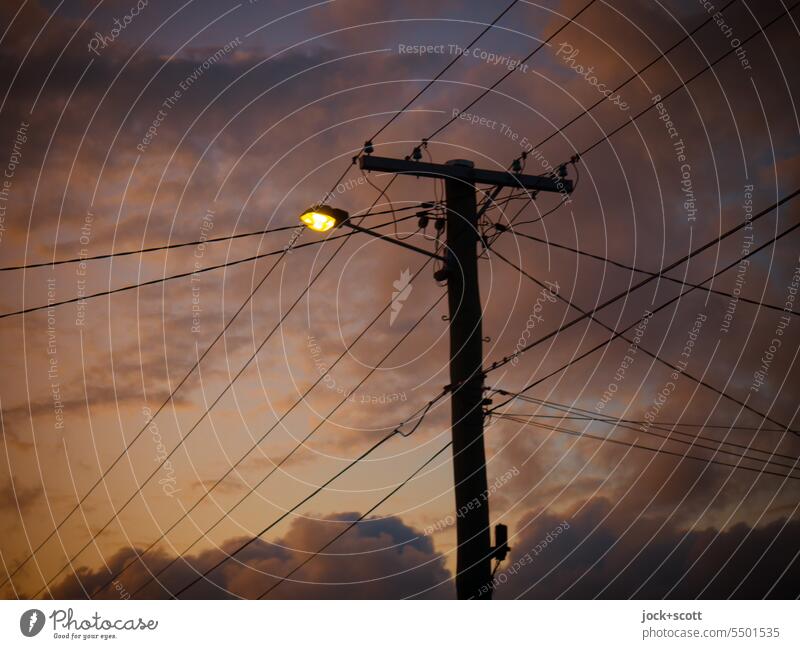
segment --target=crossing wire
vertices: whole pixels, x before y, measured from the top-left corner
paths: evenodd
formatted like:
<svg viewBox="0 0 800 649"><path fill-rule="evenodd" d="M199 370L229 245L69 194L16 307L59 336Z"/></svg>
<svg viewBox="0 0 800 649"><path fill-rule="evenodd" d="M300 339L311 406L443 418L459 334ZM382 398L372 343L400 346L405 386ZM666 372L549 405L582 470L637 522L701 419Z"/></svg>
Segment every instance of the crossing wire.
<svg viewBox="0 0 800 649"><path fill-rule="evenodd" d="M517 394L497 389L495 393L518 398L523 401L561 412L561 415L546 415L535 413L523 413L523 416L530 416L540 418L590 420L605 423L640 425L647 424L653 428L663 431L700 439L715 443L733 446L741 449L762 453L796 462L800 461L793 455L781 453L776 450L763 449L747 444L742 444L731 441L705 436L699 433L691 433L678 429L684 427L703 429L720 429L728 431L769 432L784 432L784 429L774 428L733 425L704 424L683 422L669 422L657 421L653 423L644 421L599 414L595 412L574 406L570 406L551 401L538 399L522 394Z"/></svg>
<svg viewBox="0 0 800 649"><path fill-rule="evenodd" d="M257 599L263 599L269 594L312 560L322 553L336 541L358 524L362 522L371 514L387 501L420 473L448 448L452 445L452 441L447 443L418 468L375 504L356 519L352 521L343 529L316 551L309 556L302 562L259 595Z"/></svg>
<svg viewBox="0 0 800 649"><path fill-rule="evenodd" d="M598 255L562 244L557 243L521 232L515 229L500 226L499 231L508 230L514 234L552 247L565 250L627 270L637 273L655 276L656 273L616 261L602 255ZM724 297L731 298L756 306L800 316L800 311L787 310L782 307L728 293L665 275L661 278L683 286L688 286Z"/></svg>
<svg viewBox="0 0 800 649"><path fill-rule="evenodd" d="M145 281L87 295L49 303L6 313L0 314L0 319L12 317L43 310L47 310L64 305L128 291L166 282L171 280L195 276L200 274L218 270L270 257L279 256L278 263L282 260L289 248L286 247L239 259L205 267L191 271ZM353 234L351 231L341 235L333 235L326 238L291 246L291 250L296 250L311 246L315 246L341 239L345 239ZM386 227L396 222L388 222L374 226L374 228ZM396 223L416 217L412 216L397 219ZM264 283L259 282L258 286ZM249 298L245 303L249 302Z"/></svg>
<svg viewBox="0 0 800 649"><path fill-rule="evenodd" d="M566 369L570 366L606 346L622 334L636 326L642 319L638 319L620 332L616 333L606 340L576 357L552 372L529 384L516 394L525 392L553 376ZM706 283L735 266L744 259L748 258L763 249L773 244L778 240L796 230L800 225L797 223L745 255L715 273L701 283ZM651 317L679 299L696 289L690 288L654 309L649 311ZM800 434L796 431L770 417L764 415L746 405L745 408L776 425L781 426L781 430L791 432L796 435ZM510 361L505 359L493 365L490 371ZM508 403L509 400L487 411L492 412ZM549 335L543 339L548 339ZM538 344L539 340L533 344ZM571 325L567 324L564 328Z"/></svg>
<svg viewBox="0 0 800 649"><path fill-rule="evenodd" d="M298 229L299 225L291 225L221 236L186 242L175 243L124 251L106 253L90 256L83 256L45 262L39 262L21 265L0 267L0 272L25 270L69 264L80 263L141 254L174 249L208 244L265 235ZM393 213L398 211L417 210L427 206L424 203L410 206L396 208L392 210L372 211L367 216L373 216ZM399 220L407 220L416 217L412 215ZM374 227L382 227L387 224L382 224Z"/></svg>
<svg viewBox="0 0 800 649"><path fill-rule="evenodd" d="M593 314L616 302L649 283L655 279L662 276L725 239L743 228L767 215L800 194L800 187L768 207L755 214L752 218L735 226L677 260L658 271L654 276L649 276L631 287L598 305L589 313ZM526 351L555 336L572 326L588 318L590 315L582 315L562 325L557 329L530 343L513 354L493 363L487 371L492 371L506 364ZM768 242L741 257L736 263L751 256L757 251L777 239L773 238ZM729 265L722 270L715 273L714 277L734 266ZM780 236L784 236L795 229L797 225L786 231ZM710 279L700 282L701 285L707 283ZM693 286L687 292L694 290Z"/></svg>
<svg viewBox="0 0 800 649"><path fill-rule="evenodd" d="M573 159L579 159L644 115L654 108L657 104L653 103L599 139L590 146L574 156ZM681 82L677 87L670 91L660 99L662 103L671 96L683 88L735 52L738 48L731 48L726 52L686 80ZM780 20L791 15L791 13L800 3L796 2L789 8L762 26L744 40L739 42L741 47ZM572 121L557 130L533 147L534 150L563 131L569 125L590 111L597 105L606 99L605 95L593 106L577 115ZM638 72L634 77L642 73L657 60L680 44L679 42ZM509 222L513 225L521 213L528 205L524 203ZM545 215L530 222L535 222L563 206L563 201ZM727 8L731 3L730 1L723 9Z"/></svg>
<svg viewBox="0 0 800 649"><path fill-rule="evenodd" d="M428 137L420 141L424 143L431 140L459 118L463 114L469 110L491 92L515 71L542 49L554 38L577 19L582 14L598 0L590 0L587 4L563 24L544 41L538 45L512 68L489 87L485 89L470 103L465 108L454 115L446 122L431 133Z"/></svg>
<svg viewBox="0 0 800 649"><path fill-rule="evenodd" d="M699 435L692 435L678 431L669 431L665 434L654 432L655 429L662 430L657 426L649 426L647 431L629 424L584 416L560 416L555 415L550 418L564 420L573 419L598 422L613 425L615 429L618 428L654 437L679 444L684 444L692 448L697 448L733 456L740 459L744 459L790 470L797 470L800 466L800 458L791 458L794 463L788 464L769 458L760 458L749 455L745 452L732 451L722 448L727 442ZM542 416L530 413L504 412L497 416L504 418L514 417L527 419L531 421ZM747 451L758 451L745 445L738 445ZM691 438L688 440L682 439L673 435L682 434ZM713 446L700 443L704 441L717 445ZM774 455L768 451L760 451L769 455Z"/></svg>
<svg viewBox="0 0 800 649"><path fill-rule="evenodd" d="M638 443L615 439L572 430L561 427L520 420L510 417L506 419L525 425L532 426L581 438L585 438L638 449L664 455L699 461L708 464L713 464L729 468L756 472L762 475L768 475L788 479L800 480L800 476L796 476L773 471L746 466L739 464L734 464L711 458L706 458L667 450L662 448L646 446Z"/></svg>
<svg viewBox="0 0 800 649"><path fill-rule="evenodd" d="M215 345L224 335L238 316L244 309L259 289L271 275L286 254L286 249L265 254L280 254L279 258L262 277L236 311L228 320L214 339L205 349L152 415L103 472L66 515L26 558L13 569L0 584L2 586L9 581L26 565L81 507L85 501L103 481L113 469L126 455L133 445L144 433L155 419L173 399L178 390L182 387ZM295 245L294 249L307 246L314 245L337 239L345 239L354 233L349 233L339 236L331 236L318 241ZM295 303L296 305L305 293L324 270L324 266L322 271L316 276ZM260 349L276 330L276 326L262 343ZM325 266L329 263L342 247L343 242ZM294 304L287 312L281 322L294 309ZM387 222L380 227L391 225ZM203 416L208 414L208 409ZM183 442L184 437L179 444Z"/></svg>
<svg viewBox="0 0 800 649"><path fill-rule="evenodd" d="M439 303L443 297L442 295L379 361L353 389L301 440L257 483L190 545L181 554L185 554L205 537L222 522L245 500L293 456L296 451L303 447L312 436L328 421L392 354L400 345L424 320ZM311 386L304 393L230 468L187 510L129 563L122 568L95 591L92 595L99 593L151 550L196 509L198 505L218 487L266 438L297 406L303 403L312 390L324 379L324 374ZM349 353L355 343L373 326L390 306L386 306L356 339L332 364L328 369L327 374ZM145 583L138 588L134 595L144 588L150 581L164 572L181 557L178 556L162 568ZM419 274L430 261L429 259L415 275Z"/></svg>
<svg viewBox="0 0 800 649"><path fill-rule="evenodd" d="M140 494L142 489L155 477L163 466L194 432L205 418L239 378L268 341L281 326L284 321L319 277L324 273L327 266L334 259L335 252L323 266L319 272L262 341L226 386L205 410L173 449L166 455L141 484L137 484L137 488L123 504L91 538L56 572L34 596L34 599L49 586L61 572L72 565L72 561L91 545L98 536L114 522L122 511ZM259 440L228 472L232 471L248 454L262 442L305 397L324 379L325 375L321 375L306 392ZM379 320L379 317L389 308L388 304L359 335L354 341L353 345ZM347 354L348 347L331 367L329 371ZM336 251L341 249L343 242Z"/></svg>
<svg viewBox="0 0 800 649"><path fill-rule="evenodd" d="M231 559L285 519L300 507L322 491L334 481L393 437L399 433L399 429L395 429L372 446L330 478L264 528L257 534L242 544L235 550L221 559L176 592L173 597L177 598L194 585L205 578L229 559ZM444 390L436 399L442 398L446 392Z"/></svg>
<svg viewBox="0 0 800 649"><path fill-rule="evenodd" d="M680 369L675 365L655 354L639 343L636 347L648 356L670 369L698 384L768 420L768 415L761 413L737 398L714 386L702 379L696 377L685 369ZM618 332L597 317L594 313L581 308L557 292L555 297L561 300L569 307L581 313L617 337L621 338L630 344L634 344L633 340L624 335L624 332ZM542 288L547 290L547 286L496 251L494 253L502 260Z"/></svg>

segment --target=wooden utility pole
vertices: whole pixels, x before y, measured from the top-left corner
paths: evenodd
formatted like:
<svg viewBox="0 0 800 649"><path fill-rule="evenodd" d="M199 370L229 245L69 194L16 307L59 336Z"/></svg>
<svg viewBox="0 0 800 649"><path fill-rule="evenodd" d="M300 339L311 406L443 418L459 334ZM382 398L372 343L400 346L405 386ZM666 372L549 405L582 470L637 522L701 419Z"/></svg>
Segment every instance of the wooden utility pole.
<svg viewBox="0 0 800 649"><path fill-rule="evenodd" d="M478 240L476 192L474 184L469 179L445 178L447 216L446 221L447 262L445 273L448 289L450 340L451 420L455 498L457 507L456 525L458 537L456 587L459 598L491 598L491 589L485 586L491 583L491 547L487 482L483 430L482 316L478 282L477 251ZM448 164L472 169L474 165L465 160L452 160Z"/></svg>
<svg viewBox="0 0 800 649"><path fill-rule="evenodd" d="M491 599L491 561L496 549L491 548L488 491L483 430L482 308L480 299L477 262L479 235L477 215L476 183L530 190L568 193L572 191L572 182L562 177L526 175L506 172L475 169L471 160L453 160L443 165L412 160L401 160L365 155L360 158L361 169L444 179L446 191L447 252L443 277L447 281L450 331L451 424L457 532L457 560L456 591L459 599Z"/></svg>

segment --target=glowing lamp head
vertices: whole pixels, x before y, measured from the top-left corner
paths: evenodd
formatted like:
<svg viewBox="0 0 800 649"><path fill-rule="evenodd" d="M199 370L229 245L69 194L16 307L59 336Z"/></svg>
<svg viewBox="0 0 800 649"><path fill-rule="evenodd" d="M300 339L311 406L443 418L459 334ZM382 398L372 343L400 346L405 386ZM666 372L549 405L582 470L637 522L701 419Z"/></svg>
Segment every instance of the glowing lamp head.
<svg viewBox="0 0 800 649"><path fill-rule="evenodd" d="M348 213L343 210L332 208L326 205L320 205L305 211L300 217L300 221L310 229L317 232L325 232L340 225L349 218Z"/></svg>

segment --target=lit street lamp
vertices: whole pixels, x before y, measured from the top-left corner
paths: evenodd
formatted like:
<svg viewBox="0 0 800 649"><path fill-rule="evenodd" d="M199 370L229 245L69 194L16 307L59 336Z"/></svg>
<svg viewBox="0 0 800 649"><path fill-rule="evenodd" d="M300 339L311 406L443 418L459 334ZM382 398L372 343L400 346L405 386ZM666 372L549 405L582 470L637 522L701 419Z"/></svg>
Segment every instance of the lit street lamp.
<svg viewBox="0 0 800 649"><path fill-rule="evenodd" d="M444 261L444 257L394 238L357 225L352 222L347 211L326 205L319 205L308 209L300 215L300 221L313 231L321 233L345 225L356 231L361 232L419 253Z"/></svg>
<svg viewBox="0 0 800 649"><path fill-rule="evenodd" d="M310 229L317 232L325 232L344 223L349 219L349 215L346 211L338 209L325 205L320 205L307 210L300 216L300 220Z"/></svg>

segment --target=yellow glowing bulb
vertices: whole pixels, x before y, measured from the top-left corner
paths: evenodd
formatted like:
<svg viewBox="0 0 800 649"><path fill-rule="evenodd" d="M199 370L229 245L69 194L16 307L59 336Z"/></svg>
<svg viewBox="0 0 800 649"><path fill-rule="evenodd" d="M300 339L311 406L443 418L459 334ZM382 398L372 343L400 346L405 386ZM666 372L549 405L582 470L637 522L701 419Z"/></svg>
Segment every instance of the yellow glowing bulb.
<svg viewBox="0 0 800 649"><path fill-rule="evenodd" d="M335 226L337 222L333 216L314 211L310 211L303 214L299 219L312 230L319 232L324 232L329 230Z"/></svg>
<svg viewBox="0 0 800 649"><path fill-rule="evenodd" d="M341 219L337 219L335 213L342 210L325 209L325 205L322 208L305 211L299 219L304 223L312 230L316 232L326 232L337 225Z"/></svg>

